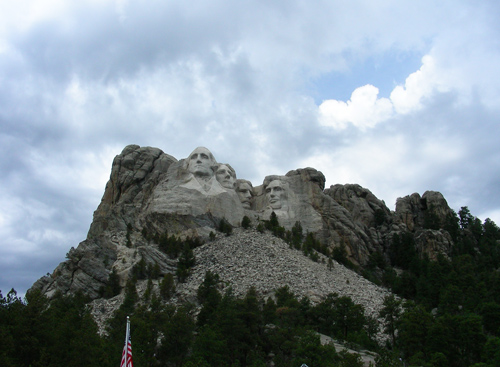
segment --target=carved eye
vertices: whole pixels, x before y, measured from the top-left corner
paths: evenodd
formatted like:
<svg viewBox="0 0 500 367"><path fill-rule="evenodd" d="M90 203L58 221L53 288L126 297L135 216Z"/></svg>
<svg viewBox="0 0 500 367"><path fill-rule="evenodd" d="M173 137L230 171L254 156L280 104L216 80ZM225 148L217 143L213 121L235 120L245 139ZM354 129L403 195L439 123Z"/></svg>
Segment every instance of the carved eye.
<svg viewBox="0 0 500 367"><path fill-rule="evenodd" d="M207 155L203 153L200 154L201 158L206 159L208 159L208 155Z"/></svg>
<svg viewBox="0 0 500 367"><path fill-rule="evenodd" d="M193 160L197 159L197 154L193 154L191 157L191 160Z"/></svg>
<svg viewBox="0 0 500 367"><path fill-rule="evenodd" d="M275 191L280 191L283 189L281 187L277 186L276 188L275 186Z"/></svg>

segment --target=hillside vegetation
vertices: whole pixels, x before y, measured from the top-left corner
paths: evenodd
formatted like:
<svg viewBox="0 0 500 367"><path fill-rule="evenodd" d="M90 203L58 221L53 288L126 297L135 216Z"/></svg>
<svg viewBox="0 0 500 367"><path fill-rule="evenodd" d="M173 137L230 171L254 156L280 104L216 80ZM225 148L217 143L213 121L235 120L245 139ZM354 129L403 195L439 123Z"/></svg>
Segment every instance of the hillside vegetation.
<svg viewBox="0 0 500 367"><path fill-rule="evenodd" d="M177 254L179 269L177 277L165 276L161 281L157 291L153 290L154 269L139 269L126 285L122 304L106 322L105 333L100 333L85 296L56 294L50 301L38 290L29 291L25 299L18 298L14 289L0 298L0 363L4 366L116 366L120 359L127 315L131 315L134 362L136 366L264 366L272 364L276 366L352 366L363 365L359 355L336 351L332 345L321 345L319 333L341 340L352 349L368 349L379 354L375 360L377 366L399 366L403 360L406 365L435 366L500 366L500 228L489 219L482 222L463 207L452 221L445 224L455 243L450 257L439 256L432 261L417 254L412 232L395 235L390 250L390 259L373 254L367 267L356 269L373 281L390 288L399 297L387 294L378 315L368 316L364 306L356 303L348 296L332 293L313 303L307 296L298 296L287 286L275 288L273 297L262 297L253 286L239 296L223 282L217 272L207 271L197 289L195 301L172 304L167 302L191 275L196 259L192 250L201 245L193 240ZM324 267L339 266L338 261L355 268L340 251L319 255L313 238L281 230L278 223L268 223L260 231L268 231L288 241L290 247L317 261L327 258ZM146 290L138 294L137 283L147 283ZM428 217L425 224L429 228L440 228ZM231 230L220 228L231 240ZM386 338L377 337L377 333L384 333Z"/></svg>

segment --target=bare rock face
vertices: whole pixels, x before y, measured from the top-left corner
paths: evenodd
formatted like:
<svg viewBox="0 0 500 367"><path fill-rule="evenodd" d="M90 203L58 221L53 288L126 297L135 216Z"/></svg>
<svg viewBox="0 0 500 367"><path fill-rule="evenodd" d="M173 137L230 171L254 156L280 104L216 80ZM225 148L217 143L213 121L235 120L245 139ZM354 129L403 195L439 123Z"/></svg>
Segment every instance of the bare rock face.
<svg viewBox="0 0 500 367"><path fill-rule="evenodd" d="M435 230L427 229L417 231L415 235L415 240L417 251L422 256L427 256L431 260L435 261L440 254L447 258L448 258L453 246L453 241L450 235L447 231L441 230Z"/></svg>
<svg viewBox="0 0 500 367"><path fill-rule="evenodd" d="M417 193L398 199L396 203L396 208L394 221L400 225L398 232L406 230L414 232L417 252L422 256L426 256L431 260L436 260L439 254L447 258L452 250L453 242L451 236L447 231L442 229L450 219L454 217L454 212L449 207L445 199L441 193L433 191L427 191L421 196Z"/></svg>
<svg viewBox="0 0 500 367"><path fill-rule="evenodd" d="M186 158L178 160L157 148L129 145L114 159L110 176L101 202L94 215L87 239L68 252L67 259L58 266L52 274L41 278L32 286L51 297L55 292L71 293L82 291L94 299L101 298L104 289L110 285L111 273L118 274L120 285L124 286L136 266L155 266L160 274L175 273L177 261L168 257L161 248L159 239L174 236L179 239L196 238L206 243L223 219L235 227L239 227L245 215L255 225L260 221L268 220L274 211L281 225L289 231L299 221L302 228L331 249L343 247L350 261L362 267L367 264L371 254L379 252L387 256L393 235L406 231L414 232L419 252L434 260L439 253L448 254L453 244L448 232L439 229L453 213L440 193L427 190L421 198L418 193L398 199L394 214L367 189L355 184L335 185L325 190L325 176L313 168L292 170L283 176L271 175L266 177L261 185L255 186L248 180L238 179L235 170L227 163L219 163L207 148L198 147Z"/></svg>
<svg viewBox="0 0 500 367"><path fill-rule="evenodd" d="M352 220L367 227L375 227L380 224L391 215L384 202L378 199L368 190L356 184L338 185L331 186L326 193L351 213Z"/></svg>
<svg viewBox="0 0 500 367"><path fill-rule="evenodd" d="M122 231L127 230L127 224L133 224L143 211L148 200L157 184L166 174L171 164L177 162L176 159L164 153L159 148L141 147L134 145L129 145L114 159L111 172L110 179L107 184L101 203L95 212L94 217L89 233L89 237L97 237L107 232Z"/></svg>
<svg viewBox="0 0 500 367"><path fill-rule="evenodd" d="M46 296L50 298L58 291L64 294L82 291L92 298L96 298L100 297L100 289L108 280L111 266L117 259L116 249L114 245L106 241L96 242L92 240L85 240L79 244L77 249L71 248L67 255L67 261L60 263L51 275L44 276L34 283L31 289L41 289Z"/></svg>
<svg viewBox="0 0 500 367"><path fill-rule="evenodd" d="M376 198L369 190L353 184L335 185L325 190L325 194L332 198L334 202L328 204L329 210L325 212L325 216L330 220L328 222L330 230L326 232L333 234L333 243L339 243L345 247L353 262L362 265L366 265L370 254L376 251L384 252L383 237L389 230L388 226L392 221L390 212L383 202Z"/></svg>
<svg viewBox="0 0 500 367"><path fill-rule="evenodd" d="M396 204L396 218L408 227L411 232L429 225L427 222L433 221L436 227L443 226L446 222L447 218L453 215L452 212L442 194L434 191L426 191L421 198L418 192L402 198L398 198Z"/></svg>

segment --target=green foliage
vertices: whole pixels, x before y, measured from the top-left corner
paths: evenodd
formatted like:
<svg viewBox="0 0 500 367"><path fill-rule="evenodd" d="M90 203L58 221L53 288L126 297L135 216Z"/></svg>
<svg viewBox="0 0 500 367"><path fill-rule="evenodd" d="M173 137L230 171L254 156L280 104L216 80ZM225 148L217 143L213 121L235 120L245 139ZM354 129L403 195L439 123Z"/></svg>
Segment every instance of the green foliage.
<svg viewBox="0 0 500 367"><path fill-rule="evenodd" d="M138 280L151 279L158 279L160 276L160 269L159 264L155 262L154 264L150 263L146 263L145 259L141 257L141 260L135 264L132 270L132 276Z"/></svg>
<svg viewBox="0 0 500 367"><path fill-rule="evenodd" d="M209 234L209 239L210 241L214 241L216 238L216 236L214 232L212 230Z"/></svg>
<svg viewBox="0 0 500 367"><path fill-rule="evenodd" d="M375 268L384 269L387 267L387 264L383 254L379 251L377 250L369 255L369 259L368 261L367 268L371 270L374 270Z"/></svg>
<svg viewBox="0 0 500 367"><path fill-rule="evenodd" d="M166 323L161 327L162 337L158 353L159 355L158 359L161 364L164 365L182 366L185 361L186 361L193 338L193 332L195 328L195 324L193 319L189 312L188 308L184 307L180 307L176 308L172 307L166 311Z"/></svg>
<svg viewBox="0 0 500 367"><path fill-rule="evenodd" d="M435 212L435 208L431 206L424 211L424 222L423 227L426 229L438 230L441 228L441 224L439 218L439 217Z"/></svg>
<svg viewBox="0 0 500 367"><path fill-rule="evenodd" d="M264 222L264 228L272 232L274 236L281 238L285 238L285 234L286 232L284 227L280 226L277 216L274 211L270 214L270 219L266 221L266 219Z"/></svg>
<svg viewBox="0 0 500 367"><path fill-rule="evenodd" d="M148 280L146 289L143 296L144 300L149 301L151 297L153 289L153 285L152 280L150 277Z"/></svg>
<svg viewBox="0 0 500 367"><path fill-rule="evenodd" d="M337 294L333 293L327 296L322 302L316 305L309 310L307 315L309 324L314 327L317 331L335 338L365 345L366 346L374 346L373 339L375 333L373 321L364 316L364 308L360 305L354 303L351 298L346 296L340 297Z"/></svg>
<svg viewBox="0 0 500 367"><path fill-rule="evenodd" d="M158 244L160 251L166 254L173 259L177 258L187 244L191 249L201 246L202 243L200 239L196 237L192 238L188 238L183 241L179 239L174 235L170 236L168 235L168 231L166 231L160 235L154 236L154 239ZM215 238L215 234L213 234L214 240Z"/></svg>
<svg viewBox="0 0 500 367"><path fill-rule="evenodd" d="M344 242L341 243L341 244L333 249L332 254L333 259L347 267L354 270L356 268L354 264L347 258L347 253L346 246Z"/></svg>
<svg viewBox="0 0 500 367"><path fill-rule="evenodd" d="M113 268L109 275L107 285L103 288L101 293L104 298L111 298L119 294L121 290L119 277L114 268Z"/></svg>
<svg viewBox="0 0 500 367"><path fill-rule="evenodd" d="M327 266L329 271L332 271L334 267L334 264L332 259L330 258L328 258L328 262Z"/></svg>
<svg viewBox="0 0 500 367"><path fill-rule="evenodd" d="M469 227L472 223L474 218L471 214L470 211L467 206L462 206L458 213L460 226L462 230L463 230Z"/></svg>
<svg viewBox="0 0 500 367"><path fill-rule="evenodd" d="M218 289L220 281L217 274L208 272L198 290L197 297L202 308L196 324L192 316L193 307L187 304L178 307L165 305L154 292L150 292L150 303L141 305L138 301L134 277L127 284L124 302L107 323L107 336L101 338L86 306L87 299L81 296L65 297L58 295L50 303L38 292L29 293L26 305L11 292L7 297L0 296L0 359L7 366L41 365L54 366L75 366L86 365L113 366L120 362L126 318L130 316L134 361L137 366L243 366L264 367L267 363L267 356L274 354L274 366L307 365L333 366L351 361L352 365L357 365L354 356L339 357L332 346L323 346L314 330L319 326L312 316L313 307L307 297L298 300L288 287L277 289L275 295L278 305L269 297L266 302L259 298L255 288L250 288L243 298L236 298L229 287L222 297ZM356 310L357 306L349 302L349 308ZM344 300L335 296L340 306ZM162 282L173 278L166 276Z"/></svg>
<svg viewBox="0 0 500 367"><path fill-rule="evenodd" d="M89 300L79 294L64 297L59 294L54 295L49 308L48 300L38 291L29 292L26 296L26 304L17 297L15 291L11 291L5 298L0 294L0 360L4 366L68 366L103 365L106 360L103 342L97 333L97 327L91 316L86 304Z"/></svg>
<svg viewBox="0 0 500 367"><path fill-rule="evenodd" d="M482 304L479 308L478 312L481 317L482 315L483 325L484 329L488 332L493 335L500 335L500 306L498 303L489 301L491 302L486 302Z"/></svg>
<svg viewBox="0 0 500 367"><path fill-rule="evenodd" d="M386 221L387 220L385 211L384 210L379 208L374 211L374 216L375 224L377 227L383 225Z"/></svg>
<svg viewBox="0 0 500 367"><path fill-rule="evenodd" d="M215 317L215 313L220 302L222 297L218 289L218 284L220 280L218 275L207 270L204 280L198 289L197 293L197 297L198 301L202 307L198 316L198 320L197 321L199 326L202 326L206 324L210 324Z"/></svg>
<svg viewBox="0 0 500 367"><path fill-rule="evenodd" d="M185 242L183 250L179 259L177 263L177 267L176 274L178 278L179 282L184 282L190 273L190 269L195 265L196 261L192 250L189 244Z"/></svg>
<svg viewBox="0 0 500 367"><path fill-rule="evenodd" d="M486 366L500 366L500 337L489 337L483 348L482 353L482 360L487 363Z"/></svg>
<svg viewBox="0 0 500 367"><path fill-rule="evenodd" d="M126 238L126 246L129 248L133 247L132 246L132 244L130 236L132 232L132 226L129 222L127 225Z"/></svg>
<svg viewBox="0 0 500 367"><path fill-rule="evenodd" d="M379 316L384 320L383 331L391 339L386 348L377 347L374 337L378 327L373 319L365 317L363 308L347 297L331 294L315 305L306 296L299 300L288 286L276 289L274 298L261 299L254 288L250 288L244 297L238 299L228 287L222 296L219 276L208 271L196 295L201 309L196 323L192 316L195 312L191 305L166 306L163 301L169 299L175 290L173 274L166 274L159 283L159 294L153 290L154 279L160 277L159 265L140 260L135 266L126 285L124 302L107 323L107 336L100 336L87 306L89 300L79 294L71 296L55 295L50 302L38 291L29 292L23 302L12 289L5 297L0 293L0 363L5 366L78 366L82 365L116 366L120 359L127 315L131 317L134 361L139 366L238 366L263 367L272 360L275 366L299 366L303 363L313 366L358 366L359 356L335 352L333 347L320 345L316 331L378 352L376 366L413 365L459 367L500 366L500 229L488 218L482 223L464 207L458 217L455 213L439 225L450 233L454 241L453 251L449 257L441 256L432 261L415 252L414 233L401 233L392 239L390 249L391 264L399 268L397 273L385 262L382 253L373 252L367 265L374 273L384 271L384 285L410 300L401 307L401 301L393 296L386 298ZM151 235L143 228L143 236L156 243L170 256L179 258L179 268L187 275L194 264L193 249L201 243L197 239L181 241L167 235ZM313 256L324 250L314 237L304 234L298 221L285 237L291 246ZM112 269L101 294L111 298L120 292L118 275ZM144 299L151 300L145 304L139 302L135 284L139 278L148 280ZM347 261L346 248L341 246L331 257ZM432 219L425 226L434 226ZM341 245L349 245L344 238Z"/></svg>
<svg viewBox="0 0 500 367"><path fill-rule="evenodd" d="M159 285L160 291L160 296L165 300L167 300L171 298L175 291L174 276L170 273L166 273L168 274L165 274Z"/></svg>
<svg viewBox="0 0 500 367"><path fill-rule="evenodd" d="M408 232L403 232L401 235L394 234L392 240L390 251L390 258L392 266L400 267L403 269L409 269L412 262L417 256L416 252L416 248L414 238L412 233Z"/></svg>
<svg viewBox="0 0 500 367"><path fill-rule="evenodd" d="M338 367L363 367L364 365L362 360L359 354L356 354L350 353L344 350L343 350L339 353L340 359L341 357L339 364L338 362Z"/></svg>
<svg viewBox="0 0 500 367"><path fill-rule="evenodd" d="M146 279L147 275L147 272L146 263L143 257L141 260L137 263L134 266L132 270L132 274L137 280L141 280Z"/></svg>
<svg viewBox="0 0 500 367"><path fill-rule="evenodd" d="M263 233L265 229L265 227L263 223L261 222L259 222L256 228L257 231L261 233Z"/></svg>
<svg viewBox="0 0 500 367"><path fill-rule="evenodd" d="M318 261L319 257L317 253L322 253L326 255L327 256L329 256L329 252L326 247L321 244L321 242L315 239L313 234L311 233L307 233L307 234L304 241L302 245L302 250L305 255L310 257L313 261Z"/></svg>
<svg viewBox="0 0 500 367"><path fill-rule="evenodd" d="M130 319L131 323L131 329L133 356L134 364L142 366L151 366L155 365L156 359L155 353L157 352L157 341L160 337L162 332L161 327L166 321L164 309L158 299L153 294L150 307L145 306L141 306L136 309ZM117 337L123 336L125 332L124 327L124 320L120 318L116 320L120 332Z"/></svg>
<svg viewBox="0 0 500 367"><path fill-rule="evenodd" d="M445 222L443 226L443 229L447 231L451 236L453 240L455 243L458 239L460 229L459 222L459 218L455 211L453 210L452 209L452 213L446 217Z"/></svg>
<svg viewBox="0 0 500 367"><path fill-rule="evenodd" d="M279 226L279 222L277 216L274 211L273 211L270 216L270 218L268 222L266 223L268 224L267 229L271 230Z"/></svg>
<svg viewBox="0 0 500 367"><path fill-rule="evenodd" d="M349 333L356 332L360 332L363 328L366 322L364 314L364 309L361 305L355 304L350 297L344 296L343 297L339 297L336 301L333 309L336 327L341 331L341 335L344 340L348 340Z"/></svg>
<svg viewBox="0 0 500 367"><path fill-rule="evenodd" d="M153 279L157 279L159 278L161 274L161 270L159 265L156 261L153 266L150 262L148 265L147 271L148 275L149 278Z"/></svg>
<svg viewBox="0 0 500 367"><path fill-rule="evenodd" d="M329 365L338 359L338 357L334 347L329 345L323 346L321 344L319 335L310 331L306 331L300 335L292 352L292 356L293 356L291 365L301 366L303 364L310 366L325 366ZM357 364L346 364L346 366L363 366L362 362L361 365Z"/></svg>
<svg viewBox="0 0 500 367"><path fill-rule="evenodd" d="M421 352L427 355L428 351L428 341L429 331L432 325L433 321L432 315L421 306L410 303L405 305L406 309L399 319L398 324L398 344L407 359L416 354Z"/></svg>
<svg viewBox="0 0 500 367"><path fill-rule="evenodd" d="M193 344L193 353L190 363L197 366L229 366L226 362L226 354L227 348L225 339L219 331L207 325L201 328L197 337ZM195 360L197 364L193 364Z"/></svg>
<svg viewBox="0 0 500 367"><path fill-rule="evenodd" d="M301 246L303 239L303 230L301 224L297 221L292 228L291 233L291 243L294 248L299 249L301 248Z"/></svg>
<svg viewBox="0 0 500 367"><path fill-rule="evenodd" d="M375 358L375 363L376 367L401 367L401 360L400 362L399 357L395 352L385 349L380 349L378 352L377 356Z"/></svg>
<svg viewBox="0 0 500 367"><path fill-rule="evenodd" d="M379 313L379 315L384 321L384 327L383 331L391 338L392 344L394 347L396 344L396 335L397 325L402 311L401 306L402 302L400 299L396 299L394 295L389 295L384 298L383 307Z"/></svg>
<svg viewBox="0 0 500 367"><path fill-rule="evenodd" d="M232 233L233 228L225 218L222 218L219 223L218 230L223 233L227 236L230 236Z"/></svg>
<svg viewBox="0 0 500 367"><path fill-rule="evenodd" d="M241 225L242 228L246 229L250 228L251 224L251 221L249 217L245 215L242 220Z"/></svg>

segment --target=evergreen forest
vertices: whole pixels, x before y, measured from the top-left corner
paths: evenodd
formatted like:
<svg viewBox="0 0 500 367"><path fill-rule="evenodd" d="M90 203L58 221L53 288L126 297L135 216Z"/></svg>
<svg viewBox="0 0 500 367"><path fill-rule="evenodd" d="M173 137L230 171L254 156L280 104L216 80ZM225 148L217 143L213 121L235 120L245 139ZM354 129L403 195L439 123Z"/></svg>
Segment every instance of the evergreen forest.
<svg viewBox="0 0 500 367"><path fill-rule="evenodd" d="M290 231L285 231L273 216L270 221L260 224L258 230L269 230L314 260L318 251L356 270L372 281L391 289L395 295L386 297L378 320L366 316L363 308L348 297L333 293L315 305L306 297L298 297L286 286L276 289L274 298L261 299L255 289L250 288L244 297L236 297L229 287L222 293L218 274L207 272L196 294L200 312L194 317L196 306L192 304L170 305L166 302L175 290L175 282L189 277L189 268L195 264L191 249L200 243L179 245L177 250L180 266L176 278L170 273L161 280L160 292L148 291L140 301L136 288L136 279L147 276L156 269L139 270L126 286L124 302L106 324L104 333L100 333L85 297L81 294L69 295L56 294L50 301L38 291L28 292L23 300L12 290L5 295L0 292L0 366L119 366L125 337L126 317L130 315L134 367L157 366L187 367L202 366L243 367L288 366L363 366L360 356L320 342L320 334L330 337L352 350L367 350L374 353L374 366L479 367L500 366L500 228L488 218L483 222L471 214L466 206L446 222L437 224L432 217L426 218L426 227L430 229L445 229L451 234L455 245L450 257L440 256L434 262L418 254L415 247L414 234L410 232L394 235L388 257L374 252L367 267L359 269L348 261L341 248L331 253L308 234L304 236L299 223ZM108 289L103 289L103 297L112 297L118 290L111 280ZM225 223L220 230L230 236L232 231Z"/></svg>

